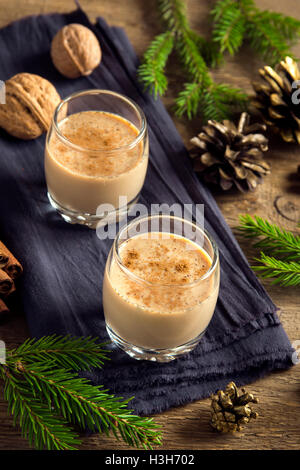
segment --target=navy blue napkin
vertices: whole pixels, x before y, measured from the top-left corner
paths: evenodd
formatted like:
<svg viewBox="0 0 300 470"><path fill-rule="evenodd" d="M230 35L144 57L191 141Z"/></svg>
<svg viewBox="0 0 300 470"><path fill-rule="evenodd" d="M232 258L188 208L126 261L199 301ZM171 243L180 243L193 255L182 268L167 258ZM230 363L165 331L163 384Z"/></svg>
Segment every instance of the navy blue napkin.
<svg viewBox="0 0 300 470"><path fill-rule="evenodd" d="M215 314L206 334L197 348L190 354L165 365L134 360L119 350L113 350L110 361L103 368L87 375L97 384L103 384L115 393L124 397L135 396L131 406L140 414L150 414L206 396L234 379L239 385L248 383L275 369L288 368L291 364L292 348L276 314L276 308L250 268L238 244L224 220L210 192L197 178L192 170L186 150L170 117L160 101L143 92L136 79L137 58L123 30L109 27L101 18L92 26L83 12L79 9L69 14L58 14L29 17L11 24L0 31L0 79L5 80L19 72L37 73L51 81L63 98L75 91L94 87L113 90L128 95L142 107L149 123L150 141L150 165L140 201L148 206L152 203L205 204L205 226L214 236L220 249L221 271L221 290ZM85 227L68 225L58 216L48 203L43 168L44 136L34 141L26 142L15 139L0 130L0 236L25 266L20 288L23 305L31 335L37 337L50 334L98 335L101 340L107 340L101 300L103 270L112 240L99 240L95 232ZM104 60L91 76L72 80L62 77L52 65L49 52L52 36L64 25L73 22L81 23L93 29L100 41Z"/></svg>

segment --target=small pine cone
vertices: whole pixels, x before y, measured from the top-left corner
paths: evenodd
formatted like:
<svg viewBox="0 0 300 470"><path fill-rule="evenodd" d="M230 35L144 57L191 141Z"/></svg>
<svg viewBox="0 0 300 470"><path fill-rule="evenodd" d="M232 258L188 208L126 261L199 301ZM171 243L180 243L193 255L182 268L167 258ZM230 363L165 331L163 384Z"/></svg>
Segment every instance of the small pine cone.
<svg viewBox="0 0 300 470"><path fill-rule="evenodd" d="M207 125L203 127L202 131L198 136L191 139L191 143L195 146L190 150L190 154L194 161L194 168L203 178L206 182L217 184L224 190L228 190L234 185L241 191L254 190L259 182L261 182L262 177L270 173L270 165L264 160L263 153L268 150L268 140L261 132L266 130L266 126L258 123L249 125L250 116L246 113L242 113L237 127L231 121L225 120L221 123L214 121L208 121Z"/></svg>
<svg viewBox="0 0 300 470"><path fill-rule="evenodd" d="M295 142L300 144L300 108L299 104L300 78L300 72L296 63L291 57L287 57L274 68L266 66L258 71L265 82L266 83L256 82L252 83L256 95L252 101L255 108L259 110L265 123L279 133L286 142Z"/></svg>
<svg viewBox="0 0 300 470"><path fill-rule="evenodd" d="M215 394L211 396L211 426L218 431L223 433L241 431L243 425L248 423L253 419L257 419L258 413L254 412L249 404L252 403L258 403L258 401L253 395L246 392L243 388L240 394L234 382L230 382L227 386L224 392L223 391L219 391Z"/></svg>

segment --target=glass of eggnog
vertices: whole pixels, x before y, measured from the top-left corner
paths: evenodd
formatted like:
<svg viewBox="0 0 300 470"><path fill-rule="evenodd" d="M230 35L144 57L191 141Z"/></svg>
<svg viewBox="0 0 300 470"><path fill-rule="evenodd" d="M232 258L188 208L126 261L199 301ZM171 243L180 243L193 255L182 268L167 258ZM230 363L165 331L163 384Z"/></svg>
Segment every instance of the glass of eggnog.
<svg viewBox="0 0 300 470"><path fill-rule="evenodd" d="M77 92L62 101L55 110L51 126L47 135L45 153L45 173L50 203L67 222L83 224L95 229L99 223L105 224L121 219L137 201L144 182L147 169L149 151L147 125L144 114L137 104L125 96L111 91L95 89Z"/></svg>
<svg viewBox="0 0 300 470"><path fill-rule="evenodd" d="M103 305L107 331L112 341L134 358L163 362L167 362L191 351L195 348L208 326L213 315L218 296L220 279L218 248L210 234L195 223L179 217L168 215L153 215L135 219L128 224L122 227L115 240L109 254L106 265L103 284Z"/></svg>

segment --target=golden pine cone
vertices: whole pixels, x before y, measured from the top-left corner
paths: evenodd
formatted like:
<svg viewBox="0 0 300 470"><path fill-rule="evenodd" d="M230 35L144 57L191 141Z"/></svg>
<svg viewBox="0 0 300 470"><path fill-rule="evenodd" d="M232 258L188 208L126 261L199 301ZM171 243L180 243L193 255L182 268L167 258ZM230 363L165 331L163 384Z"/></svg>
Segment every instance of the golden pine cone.
<svg viewBox="0 0 300 470"><path fill-rule="evenodd" d="M248 403L258 403L258 399L251 394L247 392L242 388L240 394L235 383L234 382L230 382L224 391L219 391L214 395L211 396L211 426L218 431L224 433L230 432L231 433L243 430L242 429L242 425L249 423L253 419L257 419L258 413L254 412Z"/></svg>
<svg viewBox="0 0 300 470"><path fill-rule="evenodd" d="M287 57L274 68L266 66L259 70L259 72L265 83L257 82L253 82L253 87L256 93L256 95L252 101L255 108L259 110L265 123L279 133L286 142L295 142L300 144L300 72L297 64L291 57Z"/></svg>

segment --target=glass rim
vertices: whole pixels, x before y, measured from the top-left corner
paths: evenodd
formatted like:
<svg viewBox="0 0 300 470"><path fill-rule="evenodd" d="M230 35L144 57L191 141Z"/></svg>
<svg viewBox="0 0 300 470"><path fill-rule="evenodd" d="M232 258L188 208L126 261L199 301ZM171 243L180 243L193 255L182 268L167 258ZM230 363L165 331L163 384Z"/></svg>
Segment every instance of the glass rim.
<svg viewBox="0 0 300 470"><path fill-rule="evenodd" d="M142 141L145 136L147 128L147 123L145 115L143 111L135 101L123 94L108 90L102 89L86 89L71 94L59 102L55 110L52 119L52 124L59 139L69 146L80 152L98 153L113 153L132 149ZM93 94L111 95L121 99L129 104L134 108L141 119L141 125L138 131L137 137L130 143L119 147L115 147L110 149L102 148L91 149L76 144L69 140L60 130L58 122L58 115L64 105L77 98L87 95L93 95Z"/></svg>
<svg viewBox="0 0 300 470"><path fill-rule="evenodd" d="M219 260L219 252L218 247L214 239L206 229L202 228L194 222L181 217L164 214L155 214L153 215L148 215L135 218L122 227L115 238L112 249L113 251L112 255L117 262L119 266L129 278L131 278L137 282L153 287L179 287L183 288L188 287L193 287L211 276L217 267ZM121 258L119 248L121 235L124 231L129 229L134 223L138 223L147 220L149 220L156 217L173 219L189 224L202 232L207 238L211 245L213 252L212 263L208 270L200 277L193 281L188 283L172 284L159 284L148 281L134 273L125 266ZM168 233L160 231L159 233ZM200 247L205 251L204 248ZM182 237L187 239L187 237Z"/></svg>

